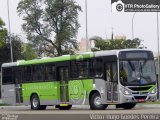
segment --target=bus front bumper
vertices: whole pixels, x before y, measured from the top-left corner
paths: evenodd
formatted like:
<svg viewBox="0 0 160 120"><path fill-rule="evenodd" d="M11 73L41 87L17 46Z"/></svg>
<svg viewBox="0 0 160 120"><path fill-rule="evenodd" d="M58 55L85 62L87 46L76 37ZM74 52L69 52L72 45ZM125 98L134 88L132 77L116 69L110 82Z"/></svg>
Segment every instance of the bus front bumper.
<svg viewBox="0 0 160 120"><path fill-rule="evenodd" d="M128 95L120 94L120 103L129 103L133 102L137 103L148 102L150 101L155 102L157 99L157 93L153 94L149 93L148 94L144 94L142 95L138 94L134 94Z"/></svg>

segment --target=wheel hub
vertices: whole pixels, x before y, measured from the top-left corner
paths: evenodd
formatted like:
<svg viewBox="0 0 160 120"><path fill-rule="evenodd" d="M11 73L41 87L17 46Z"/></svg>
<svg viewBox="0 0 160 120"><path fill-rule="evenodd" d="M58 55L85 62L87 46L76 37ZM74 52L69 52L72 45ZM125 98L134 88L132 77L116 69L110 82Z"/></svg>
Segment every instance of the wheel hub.
<svg viewBox="0 0 160 120"><path fill-rule="evenodd" d="M100 97L96 97L94 100L94 104L97 105L101 105L101 98Z"/></svg>
<svg viewBox="0 0 160 120"><path fill-rule="evenodd" d="M38 99L37 98L33 98L33 106L36 107L38 106Z"/></svg>

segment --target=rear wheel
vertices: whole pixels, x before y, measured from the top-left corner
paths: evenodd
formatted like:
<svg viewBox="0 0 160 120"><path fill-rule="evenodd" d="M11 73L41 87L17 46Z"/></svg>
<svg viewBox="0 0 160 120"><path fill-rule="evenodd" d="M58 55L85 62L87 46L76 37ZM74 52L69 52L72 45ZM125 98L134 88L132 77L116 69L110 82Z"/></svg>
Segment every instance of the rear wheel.
<svg viewBox="0 0 160 120"><path fill-rule="evenodd" d="M59 110L70 110L72 106L73 105L63 106L62 106L58 105Z"/></svg>
<svg viewBox="0 0 160 120"><path fill-rule="evenodd" d="M90 109L95 110L105 110L108 105L106 104L102 104L101 102L101 98L99 93L97 92L93 94L92 95L90 99Z"/></svg>
<svg viewBox="0 0 160 120"><path fill-rule="evenodd" d="M45 105L40 105L40 101L38 95L34 94L31 98L31 109L34 110L45 110L47 106Z"/></svg>
<svg viewBox="0 0 160 120"><path fill-rule="evenodd" d="M136 103L124 103L123 105L122 103L122 108L127 109L131 109L135 107L136 105Z"/></svg>

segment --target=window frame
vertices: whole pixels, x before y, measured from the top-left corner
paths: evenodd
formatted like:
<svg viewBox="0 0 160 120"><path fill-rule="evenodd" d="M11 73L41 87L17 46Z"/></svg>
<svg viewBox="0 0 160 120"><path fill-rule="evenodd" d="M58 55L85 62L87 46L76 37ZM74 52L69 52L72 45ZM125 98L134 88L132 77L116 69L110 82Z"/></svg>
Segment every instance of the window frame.
<svg viewBox="0 0 160 120"><path fill-rule="evenodd" d="M2 85L5 85L14 84L13 75L13 67L2 67ZM7 82L4 82L4 77L8 76L8 74L5 75L5 73L3 73L5 69L11 69L11 75L10 73L11 81ZM8 73L8 72L7 71L7 73ZM5 79L5 81L6 81L6 80Z"/></svg>
<svg viewBox="0 0 160 120"><path fill-rule="evenodd" d="M23 66L22 70L23 68L22 72L23 70L22 75L23 73L22 78L23 76L22 81L24 83L31 83L32 81L32 65L28 65L28 66ZM29 73L26 74L25 68L25 67L28 68L26 67L30 67L30 72L31 70L30 75L30 77L28 81L24 80L26 79L26 75L27 75L28 77Z"/></svg>
<svg viewBox="0 0 160 120"><path fill-rule="evenodd" d="M45 65L44 64L35 64L35 65L32 65L32 69L31 69L31 78L32 79L31 82L44 82L45 81L45 70L44 70L45 69ZM41 75L41 79L38 79L38 76ZM40 67L41 67L41 70L40 70ZM36 69L33 71L33 69ZM39 74L41 72L41 74ZM37 70L39 70L37 71ZM41 71L42 70L42 71ZM34 71L35 71L35 72Z"/></svg>
<svg viewBox="0 0 160 120"><path fill-rule="evenodd" d="M44 80L45 82L49 82L54 81L52 82L57 81L56 78L56 64L54 63L47 63L46 65L45 63L44 73L45 71ZM55 70L54 74L54 78L50 80L48 79L47 78L47 71L46 70L47 66L52 66L53 68L53 65Z"/></svg>

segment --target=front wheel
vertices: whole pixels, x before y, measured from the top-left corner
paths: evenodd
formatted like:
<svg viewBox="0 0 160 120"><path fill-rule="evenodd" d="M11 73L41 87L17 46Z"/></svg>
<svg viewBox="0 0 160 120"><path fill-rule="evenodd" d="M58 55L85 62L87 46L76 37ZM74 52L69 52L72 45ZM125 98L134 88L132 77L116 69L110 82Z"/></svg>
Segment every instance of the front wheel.
<svg viewBox="0 0 160 120"><path fill-rule="evenodd" d="M102 104L101 102L101 98L99 93L98 92L94 93L91 97L90 102L90 109L95 110L105 110L108 105L106 104Z"/></svg>
<svg viewBox="0 0 160 120"><path fill-rule="evenodd" d="M124 103L123 105L122 103L122 108L127 109L131 109L135 107L136 105L136 103Z"/></svg>
<svg viewBox="0 0 160 120"><path fill-rule="evenodd" d="M40 105L40 101L38 95L34 94L31 98L31 109L34 110L45 110L47 106L45 105Z"/></svg>

